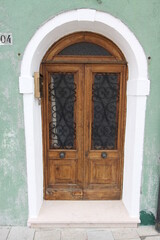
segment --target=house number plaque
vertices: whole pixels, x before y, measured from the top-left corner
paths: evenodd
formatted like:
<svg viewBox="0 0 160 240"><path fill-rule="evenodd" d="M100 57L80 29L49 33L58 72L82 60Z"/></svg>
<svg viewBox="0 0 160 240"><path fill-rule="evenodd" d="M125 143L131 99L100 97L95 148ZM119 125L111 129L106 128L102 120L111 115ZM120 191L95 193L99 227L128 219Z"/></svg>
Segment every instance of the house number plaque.
<svg viewBox="0 0 160 240"><path fill-rule="evenodd" d="M12 45L12 33L0 33L0 45Z"/></svg>

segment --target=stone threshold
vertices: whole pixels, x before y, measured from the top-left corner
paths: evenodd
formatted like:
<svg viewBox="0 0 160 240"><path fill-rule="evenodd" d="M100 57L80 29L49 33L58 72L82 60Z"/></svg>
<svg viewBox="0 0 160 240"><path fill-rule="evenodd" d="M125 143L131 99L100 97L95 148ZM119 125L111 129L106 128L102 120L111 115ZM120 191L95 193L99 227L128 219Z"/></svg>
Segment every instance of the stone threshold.
<svg viewBox="0 0 160 240"><path fill-rule="evenodd" d="M131 218L128 213L122 201L117 200L111 201L64 201L66 200L60 201L58 200L54 201L47 201L49 200L43 202L41 209L37 218L30 218L28 221L28 226L33 227L74 227L78 228L80 227L107 228L105 227L112 228L119 228L123 227L130 228L136 228L138 223L140 223L139 218Z"/></svg>

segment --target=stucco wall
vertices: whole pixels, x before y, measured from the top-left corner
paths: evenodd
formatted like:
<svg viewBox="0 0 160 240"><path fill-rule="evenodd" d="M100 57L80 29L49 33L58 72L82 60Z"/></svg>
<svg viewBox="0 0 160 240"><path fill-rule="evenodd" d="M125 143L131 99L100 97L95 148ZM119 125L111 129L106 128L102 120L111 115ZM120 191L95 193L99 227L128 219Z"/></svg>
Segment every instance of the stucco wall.
<svg viewBox="0 0 160 240"><path fill-rule="evenodd" d="M0 224L22 225L26 224L28 213L27 196L26 173L25 142L24 136L23 107L22 97L19 93L18 82L21 61L26 45L38 28L49 19L62 12L73 9L82 8L89 8L107 12L120 19L127 25L136 36L143 48L147 56L151 56L151 60L149 60L149 78L151 81L151 91L147 101L146 120L144 148L144 153L141 194L141 210L151 211L155 216L157 201L160 155L160 96L159 92L160 86L160 73L159 69L160 55L160 20L159 16L160 12L160 1L158 0L101 0L76 0L72 1L68 0L58 1L49 0L43 1L33 0L35 1L13 0L0 0L0 32L11 32L13 35L13 46L0 46L0 101L1 105L0 110Z"/></svg>

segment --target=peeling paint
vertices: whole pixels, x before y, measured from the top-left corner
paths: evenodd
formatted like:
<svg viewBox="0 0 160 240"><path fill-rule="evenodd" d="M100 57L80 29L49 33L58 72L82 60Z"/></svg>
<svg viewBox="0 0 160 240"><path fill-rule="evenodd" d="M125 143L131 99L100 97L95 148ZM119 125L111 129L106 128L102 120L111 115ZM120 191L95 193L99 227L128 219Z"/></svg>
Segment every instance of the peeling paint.
<svg viewBox="0 0 160 240"><path fill-rule="evenodd" d="M16 134L14 130L12 130L8 132L4 132L2 139L3 139L1 147L5 149L7 149L7 147L10 151L14 151L16 143L15 141L16 139Z"/></svg>

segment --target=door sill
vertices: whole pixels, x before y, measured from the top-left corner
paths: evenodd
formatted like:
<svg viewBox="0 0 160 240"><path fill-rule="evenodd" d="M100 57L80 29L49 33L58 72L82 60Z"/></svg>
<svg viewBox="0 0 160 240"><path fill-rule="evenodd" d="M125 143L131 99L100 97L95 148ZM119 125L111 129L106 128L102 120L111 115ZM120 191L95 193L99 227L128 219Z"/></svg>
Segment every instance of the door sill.
<svg viewBox="0 0 160 240"><path fill-rule="evenodd" d="M48 200L43 202L41 209L37 218L32 218L28 220L28 226L33 227L133 227L135 228L140 222L138 218L131 218L128 213L122 201L112 200L114 201L64 201L66 200L60 201L58 200L54 201L50 201Z"/></svg>

